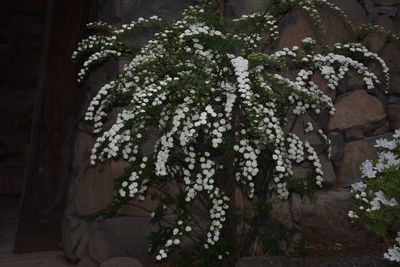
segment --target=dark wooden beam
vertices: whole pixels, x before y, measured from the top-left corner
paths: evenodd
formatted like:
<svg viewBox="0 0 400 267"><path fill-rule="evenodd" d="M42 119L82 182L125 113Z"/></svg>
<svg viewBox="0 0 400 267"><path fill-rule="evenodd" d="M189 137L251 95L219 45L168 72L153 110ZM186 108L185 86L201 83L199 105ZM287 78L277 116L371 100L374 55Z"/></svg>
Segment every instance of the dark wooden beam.
<svg viewBox="0 0 400 267"><path fill-rule="evenodd" d="M48 0L45 38L43 44L41 63L32 130L29 160L25 175L24 188L21 203L15 249L17 253L58 249L61 235L61 224L63 217L66 193L69 183L69 175L74 127L77 121L79 106L81 102L77 97L81 95L75 82L75 71L71 59L71 55L81 37L82 29L88 13L88 0Z"/></svg>

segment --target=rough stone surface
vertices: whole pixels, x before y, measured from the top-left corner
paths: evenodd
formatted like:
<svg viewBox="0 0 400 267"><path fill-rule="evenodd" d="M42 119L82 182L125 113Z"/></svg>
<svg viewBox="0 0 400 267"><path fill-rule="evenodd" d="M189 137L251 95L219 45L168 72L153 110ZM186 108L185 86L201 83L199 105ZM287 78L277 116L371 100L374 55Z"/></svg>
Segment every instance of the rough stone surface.
<svg viewBox="0 0 400 267"><path fill-rule="evenodd" d="M378 53L381 51L385 44L387 40L387 34L383 34L371 33L366 36L366 37L364 41L365 44L368 49L373 52ZM377 20L376 23L384 28L389 31L391 31L393 26L393 21L386 15L382 15L384 16L380 16Z"/></svg>
<svg viewBox="0 0 400 267"><path fill-rule="evenodd" d="M376 149L374 146L377 139L387 137L390 135L386 134L381 136L373 137L347 143L344 149L343 159L340 166L337 171L337 179L339 184L343 186L348 186L352 183L359 179L360 175L360 167L361 163L367 159L372 159L376 158Z"/></svg>
<svg viewBox="0 0 400 267"><path fill-rule="evenodd" d="M112 170L109 162L95 167L91 166L87 166L83 172L84 174L80 177L76 183L75 188L74 202L77 214L83 216L91 215L96 212L105 208L111 200L113 192L113 181Z"/></svg>
<svg viewBox="0 0 400 267"><path fill-rule="evenodd" d="M334 166L336 167L340 165L343 155L344 151L344 147L345 143L343 135L339 133L335 132L332 132L328 134L328 136L331 141L331 159Z"/></svg>
<svg viewBox="0 0 400 267"><path fill-rule="evenodd" d="M327 182L331 184L335 183L336 179L336 175L334 169L332 161L328 159L328 157L324 154L319 155L319 158L322 165L322 170L324 174L323 179L324 177L324 182Z"/></svg>
<svg viewBox="0 0 400 267"><path fill-rule="evenodd" d="M357 90L349 93L345 95L339 99L335 106L336 110L336 114L333 116L331 118L328 125L328 130L332 131L337 130L341 130L358 127L361 129L366 130L370 129L373 125L373 124L382 120L386 117L386 115L383 104L376 98L370 95L364 90Z"/></svg>
<svg viewBox="0 0 400 267"><path fill-rule="evenodd" d="M79 131L76 136L76 138L74 146L74 155L75 155L73 163L73 167L74 175L79 175L78 171L86 166L90 163L90 160L91 150L93 146L95 141L93 136L87 132Z"/></svg>
<svg viewBox="0 0 400 267"><path fill-rule="evenodd" d="M350 198L350 193L348 189L337 189L325 192L320 192L316 200L301 199L298 197L293 197L292 204L292 211L293 217L290 215L288 202L278 202L274 204L273 212L273 216L278 219L288 227L296 226L301 228L305 239L312 242L325 243L333 242L356 243L366 238L365 232L360 228L351 224L348 219L347 213L351 208L352 202Z"/></svg>
<svg viewBox="0 0 400 267"><path fill-rule="evenodd" d="M390 6L400 4L400 0L374 0L375 4L377 5Z"/></svg>
<svg viewBox="0 0 400 267"><path fill-rule="evenodd" d="M336 91L331 89L332 88L328 88L327 83L327 81L323 78L321 74L317 73L316 72L313 76L313 81L324 94L328 96L333 100L336 98Z"/></svg>
<svg viewBox="0 0 400 267"><path fill-rule="evenodd" d="M386 15L393 18L394 17L399 13L399 9L395 7L383 6L379 6L381 7L377 7L376 9L379 15L380 14Z"/></svg>
<svg viewBox="0 0 400 267"><path fill-rule="evenodd" d="M352 129L348 129L345 131L345 135L346 141L352 141L362 139L364 138L364 136L363 132L359 129L354 128Z"/></svg>
<svg viewBox="0 0 400 267"><path fill-rule="evenodd" d="M393 129L399 129L400 127L400 105L388 105L387 108L388 115L389 119L390 127Z"/></svg>
<svg viewBox="0 0 400 267"><path fill-rule="evenodd" d="M312 29L310 24L303 16L299 16L300 12L298 11L294 11L286 15L282 23L281 27L283 28L279 42L278 48L291 47L295 45L299 45L304 38L309 37L315 38L315 35Z"/></svg>
<svg viewBox="0 0 400 267"><path fill-rule="evenodd" d="M67 258L73 260L79 259L87 255L87 246L89 238L89 230L87 222L76 217L66 216L63 221L62 228L62 244L63 250Z"/></svg>
<svg viewBox="0 0 400 267"><path fill-rule="evenodd" d="M144 266L139 260L129 257L117 257L108 260L101 264L100 267L144 267Z"/></svg>
<svg viewBox="0 0 400 267"><path fill-rule="evenodd" d="M99 267L99 263L98 263L91 258L89 257L84 257L78 262L77 267Z"/></svg>
<svg viewBox="0 0 400 267"><path fill-rule="evenodd" d="M147 252L148 244L147 238L152 230L153 230L149 222L150 217L113 217L92 224L90 229L89 252L92 258L99 262L103 262L108 259L115 257L124 256L139 258L144 264L153 262L153 260Z"/></svg>
<svg viewBox="0 0 400 267"><path fill-rule="evenodd" d="M346 75L345 79L343 82L343 84L338 87L339 94L340 93L344 93L348 91L351 91L363 88L365 87L364 84L363 80L361 75L354 71L349 71Z"/></svg>

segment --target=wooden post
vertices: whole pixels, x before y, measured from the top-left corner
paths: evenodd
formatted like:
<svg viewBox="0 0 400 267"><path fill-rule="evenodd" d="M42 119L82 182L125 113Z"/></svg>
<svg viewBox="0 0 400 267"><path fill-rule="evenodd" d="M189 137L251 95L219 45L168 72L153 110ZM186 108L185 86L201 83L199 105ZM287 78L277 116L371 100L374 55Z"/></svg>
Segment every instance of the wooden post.
<svg viewBox="0 0 400 267"><path fill-rule="evenodd" d="M41 67L39 77L30 145L30 154L25 176L24 187L20 209L18 228L14 252L29 252L58 249L61 235L61 227L64 211L66 191L69 183L68 179L71 162L72 143L73 133L79 107L78 89L75 83L75 73L71 58L72 53L81 37L82 28L88 9L88 1L48 0L48 5L44 43L42 49Z"/></svg>

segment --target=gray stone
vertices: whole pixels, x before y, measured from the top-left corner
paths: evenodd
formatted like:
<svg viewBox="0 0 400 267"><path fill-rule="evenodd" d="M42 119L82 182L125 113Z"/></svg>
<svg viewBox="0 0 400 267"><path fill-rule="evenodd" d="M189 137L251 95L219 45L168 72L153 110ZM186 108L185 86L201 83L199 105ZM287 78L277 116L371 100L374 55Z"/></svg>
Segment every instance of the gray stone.
<svg viewBox="0 0 400 267"><path fill-rule="evenodd" d="M333 166L332 161L324 154L319 155L319 158L322 166L323 176L324 182L331 183L329 184L334 184L336 180L336 175Z"/></svg>
<svg viewBox="0 0 400 267"><path fill-rule="evenodd" d="M83 258L78 262L77 267L99 267L99 263L98 263L88 256Z"/></svg>
<svg viewBox="0 0 400 267"><path fill-rule="evenodd" d="M373 128L373 124L383 120L386 116L384 107L380 101L375 97L369 94L364 90L357 90L348 93L339 98L335 106L336 110L336 114L330 118L328 126L328 131L342 130L352 128L359 128L365 131Z"/></svg>
<svg viewBox="0 0 400 267"><path fill-rule="evenodd" d="M387 108L388 115L390 126L393 129L399 129L400 127L400 105L395 105L391 104L393 105L388 105Z"/></svg>
<svg viewBox="0 0 400 267"><path fill-rule="evenodd" d="M117 258L113 258L106 261L101 264L100 267L144 267L142 263L138 260L130 257L115 257Z"/></svg>
<svg viewBox="0 0 400 267"><path fill-rule="evenodd" d="M328 134L328 137L331 141L331 159L334 166L337 167L339 166L343 156L344 151L344 147L345 143L344 138L342 135L342 134L336 132L332 132Z"/></svg>
<svg viewBox="0 0 400 267"><path fill-rule="evenodd" d="M240 259L236 265L236 267L301 267L306 266L306 265L303 259L299 258L294 258L286 256L272 256L268 257L245 257Z"/></svg>
<svg viewBox="0 0 400 267"><path fill-rule="evenodd" d="M63 250L67 258L72 260L76 260L81 258L87 255L87 246L89 238L89 230L87 222L78 218L70 216L66 216L63 221L62 226L62 244Z"/></svg>
<svg viewBox="0 0 400 267"><path fill-rule="evenodd" d="M148 243L148 236L154 229L149 223L150 217L114 217L92 223L90 229L89 252L90 256L96 261L101 262L115 257L126 256L137 258L146 266L151 266L150 264L154 262L154 258L147 253Z"/></svg>
<svg viewBox="0 0 400 267"><path fill-rule="evenodd" d="M111 201L113 192L113 179L111 165L109 161L101 165L97 165L96 167L88 166L83 170L81 175L76 182L75 186L74 203L77 214L81 216L86 216L91 215L107 207L108 203Z"/></svg>
<svg viewBox="0 0 400 267"><path fill-rule="evenodd" d="M375 22L378 16L377 12L375 8L375 4L374 4L373 0L363 0L363 3L366 10L368 14L368 21L371 22Z"/></svg>
<svg viewBox="0 0 400 267"><path fill-rule="evenodd" d="M354 129L346 129L345 134L346 141L352 141L362 139L364 138L364 134L363 133L360 129L356 129L352 128Z"/></svg>
<svg viewBox="0 0 400 267"><path fill-rule="evenodd" d="M394 7L389 7L384 6L380 7L377 7L376 9L378 13L378 14L382 14L386 15L390 17L396 17L396 16L398 13L398 9Z"/></svg>
<svg viewBox="0 0 400 267"><path fill-rule="evenodd" d="M400 105L400 97L391 95L388 100L388 104L395 104Z"/></svg>
<svg viewBox="0 0 400 267"><path fill-rule="evenodd" d="M395 5L400 4L400 0L374 0L374 1L376 5L391 6Z"/></svg>

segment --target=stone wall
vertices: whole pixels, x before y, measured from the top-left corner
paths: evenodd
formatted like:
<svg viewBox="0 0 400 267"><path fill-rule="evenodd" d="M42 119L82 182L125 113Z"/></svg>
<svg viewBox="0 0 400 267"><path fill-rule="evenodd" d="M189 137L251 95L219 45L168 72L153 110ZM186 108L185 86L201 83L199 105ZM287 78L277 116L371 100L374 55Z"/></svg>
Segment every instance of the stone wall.
<svg viewBox="0 0 400 267"><path fill-rule="evenodd" d="M277 202L274 210L276 217L289 226L301 227L303 236L308 240L318 242L359 242L365 235L362 229L352 226L347 219L347 211L351 205L349 190L349 185L359 177L359 165L364 159L374 157L375 150L373 144L376 139L389 134L393 129L400 128L400 49L393 44L387 42L387 37L371 34L363 41L367 47L381 55L391 69L392 81L389 97L375 91L367 91L363 89L362 79L351 73L346 82L342 83L337 92L328 92L335 100L337 114L330 118L325 113L313 119L329 132L333 150L332 161L322 156L322 162L325 167L326 190L322 191L318 200L314 202L293 198L293 216L289 216L289 204ZM147 254L146 237L150 230L148 223L149 215L137 207L138 202L132 202L121 210L117 216L104 220L91 220L90 215L106 207L111 198L113 190L112 178L118 175L126 165L120 161L110 162L94 168L89 167L90 150L95 138L90 133L90 127L83 122L79 122L74 148L73 181L70 190L68 205L63 225L63 248L67 257L77 262L78 266L141 266L138 262L134 263L132 258L138 258L147 266L152 266L152 261ZM95 12L99 18L118 24L143 16L158 15L168 18L176 18L183 8L195 1L163 0L148 1L110 0L97 7ZM400 13L400 0L334 0L356 23L374 22L390 30L398 29ZM295 12L288 14L281 23L284 34L277 47L299 44L300 40L312 34L309 23ZM87 103L95 92L121 68L124 62L120 61L107 64L96 71L87 83ZM234 17L257 8L263 0L228 0L226 7L227 16ZM334 17L327 17L330 41L335 42L343 33ZM318 146L320 141L316 136L302 132L301 119L295 127L299 133ZM153 203L147 201L144 205L151 207ZM316 82L323 86L321 80L316 77ZM126 262L131 265L112 265ZM113 117L117 114L118 110L114 110Z"/></svg>

